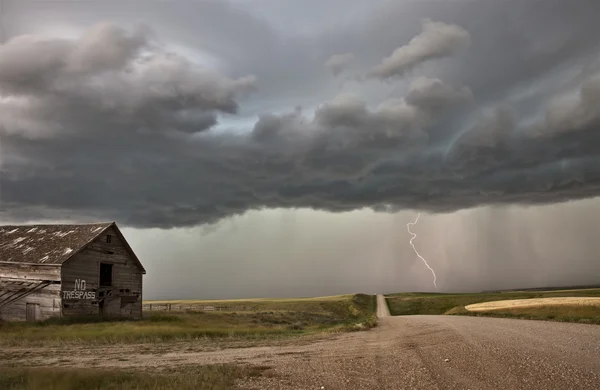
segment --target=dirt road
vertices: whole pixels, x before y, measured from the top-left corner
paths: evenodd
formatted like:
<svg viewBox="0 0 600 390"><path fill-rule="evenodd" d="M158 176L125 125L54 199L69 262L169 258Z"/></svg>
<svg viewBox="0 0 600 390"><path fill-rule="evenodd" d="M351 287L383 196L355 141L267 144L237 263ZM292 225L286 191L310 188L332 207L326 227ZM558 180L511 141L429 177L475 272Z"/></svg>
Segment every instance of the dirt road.
<svg viewBox="0 0 600 390"><path fill-rule="evenodd" d="M373 331L343 335L336 340L323 342L306 348L273 351L262 356L272 359L262 364L272 365L273 378L262 379L240 384L241 388L256 389L327 389L548 389L600 389L600 326L488 318L441 316L413 316L409 317L389 317L380 319L381 325Z"/></svg>
<svg viewBox="0 0 600 390"><path fill-rule="evenodd" d="M389 309L384 295L378 293L377 298L377 316L378 318L382 318L389 317L390 315Z"/></svg>

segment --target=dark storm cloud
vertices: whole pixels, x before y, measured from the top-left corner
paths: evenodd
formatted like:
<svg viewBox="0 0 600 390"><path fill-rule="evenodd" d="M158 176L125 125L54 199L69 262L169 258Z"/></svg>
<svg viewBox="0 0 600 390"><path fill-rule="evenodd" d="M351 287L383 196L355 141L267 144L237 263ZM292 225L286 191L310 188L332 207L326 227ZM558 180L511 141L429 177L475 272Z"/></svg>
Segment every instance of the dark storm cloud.
<svg viewBox="0 0 600 390"><path fill-rule="evenodd" d="M222 73L204 68L163 48L146 28L126 30L111 23L98 25L77 39L31 36L14 38L0 47L0 133L2 137L0 189L0 213L6 218L89 216L113 219L134 226L187 226L209 222L262 207L307 208L340 211L368 208L390 211L411 208L444 212L486 204L555 202L598 195L600 189L599 88L593 74L566 86L551 80L556 68L578 71L591 58L599 43L589 38L598 26L586 17L597 6L578 2L571 11L581 16L581 24L569 19L554 30L528 8L531 2L513 3L514 11L495 2L464 2L438 3L439 9L418 1L404 4L409 23L399 23L400 12L390 4L382 12L376 11L362 24L348 23L361 32L342 39L348 31L321 31L317 38L277 38L272 30L230 6L224 11L211 1L207 7L223 17L223 26L235 19L244 25L246 46L235 52L236 45L220 38L209 44L206 34L200 38L207 50L226 60ZM378 80L364 81L365 94L345 90L334 97L321 88L324 63L336 53L354 53L356 66L380 78L404 75L405 90L383 100ZM235 114L244 103L257 107L258 120L232 132L214 128L222 115ZM309 93L320 103L311 116L299 111L259 108L295 98ZM563 85L546 96L519 97L519 91L535 89L543 76L551 79L543 85ZM540 3L539 12L555 22L564 17L551 11L558 1ZM515 35L495 20L513 20L525 44L515 43ZM257 100L243 94L256 88ZM528 23L546 31L546 37ZM421 27L421 19L432 18Z"/></svg>
<svg viewBox="0 0 600 390"><path fill-rule="evenodd" d="M396 49L390 56L383 58L380 64L376 65L369 74L369 76L384 79L390 78L396 76L403 76L405 72L413 68L426 61L450 56L469 46L471 42L470 33L463 28L458 26L430 20L423 21L422 33L415 37L407 44Z"/></svg>
<svg viewBox="0 0 600 390"><path fill-rule="evenodd" d="M79 40L75 41L26 35L16 37L5 44L0 49L0 76L3 94L37 93L55 83L59 84L65 82L64 78L79 77L124 68L129 62L147 42L147 32L140 28L129 35L122 29L112 24L105 23L97 25L84 33Z"/></svg>
<svg viewBox="0 0 600 390"><path fill-rule="evenodd" d="M101 23L91 28L76 40L59 39L31 35L15 37L0 47L0 92L3 98L1 106L3 132L34 137L48 137L51 130L80 131L92 130L95 126L89 124L90 120L119 122L121 128L130 131L140 128L149 128L162 130L201 131L217 123L213 111L236 113L237 105L234 99L237 95L254 87L256 80L252 75L233 80L212 71L195 66L183 57L155 48L149 40L148 30L142 27L130 33L112 23Z"/></svg>
<svg viewBox="0 0 600 390"><path fill-rule="evenodd" d="M467 102L473 99L473 95L469 88L465 87L458 88L454 88L438 79L419 77L413 81L409 88L406 98L407 103L414 106L419 107L423 110L431 112L437 112L451 106L456 103Z"/></svg>
<svg viewBox="0 0 600 390"><path fill-rule="evenodd" d="M540 130L541 135L547 134L551 135L565 131L573 131L582 130L591 127L597 127L600 123L600 111L598 108L600 105L600 75L587 80L583 83L577 97L568 101L555 101L550 105L546 111L546 120L544 125Z"/></svg>

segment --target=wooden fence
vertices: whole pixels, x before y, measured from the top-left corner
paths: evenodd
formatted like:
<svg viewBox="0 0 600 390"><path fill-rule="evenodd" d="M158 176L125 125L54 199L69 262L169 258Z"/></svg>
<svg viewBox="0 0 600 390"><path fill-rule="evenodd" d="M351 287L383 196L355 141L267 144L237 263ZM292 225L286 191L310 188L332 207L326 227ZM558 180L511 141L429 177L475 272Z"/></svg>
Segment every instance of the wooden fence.
<svg viewBox="0 0 600 390"><path fill-rule="evenodd" d="M244 305L236 306L218 306L210 305L188 304L143 304L143 311L174 311L178 312L193 311L225 311L227 312L244 311L252 310L252 307Z"/></svg>

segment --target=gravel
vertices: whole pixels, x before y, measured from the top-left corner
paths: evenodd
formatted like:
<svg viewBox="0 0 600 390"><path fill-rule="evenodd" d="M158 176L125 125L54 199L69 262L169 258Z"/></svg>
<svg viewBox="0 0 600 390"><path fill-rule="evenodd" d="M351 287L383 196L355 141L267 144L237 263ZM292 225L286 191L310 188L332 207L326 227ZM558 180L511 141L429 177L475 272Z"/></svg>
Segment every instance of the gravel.
<svg viewBox="0 0 600 390"><path fill-rule="evenodd" d="M505 319L444 316L404 316L380 318L380 326L368 332L345 334L335 339L300 348L294 353L289 347L285 352L274 350L264 355L261 363L272 366L265 377L252 378L239 383L239 388L246 389L382 389L600 389L600 326L591 325Z"/></svg>
<svg viewBox="0 0 600 390"><path fill-rule="evenodd" d="M377 317L380 318L389 317L390 315L389 309L385 299L384 295L378 294L377 297Z"/></svg>

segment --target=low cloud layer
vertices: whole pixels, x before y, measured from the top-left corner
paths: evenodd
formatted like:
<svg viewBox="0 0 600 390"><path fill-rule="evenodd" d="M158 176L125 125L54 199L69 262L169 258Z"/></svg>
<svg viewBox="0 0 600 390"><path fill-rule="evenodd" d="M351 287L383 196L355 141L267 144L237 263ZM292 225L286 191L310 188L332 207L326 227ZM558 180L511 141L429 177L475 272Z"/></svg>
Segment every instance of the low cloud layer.
<svg viewBox="0 0 600 390"><path fill-rule="evenodd" d="M498 69L483 69L490 45L501 45L499 52L511 51L511 36L498 43L479 28L493 14L522 26L508 10L506 16L493 10L493 3L483 2L489 14L466 20L459 11L415 25L376 52L361 40L335 42L344 34L321 32L330 46L321 46L312 38L276 39L269 28L256 28L257 50L230 50L222 45L206 45L206 53L227 59L227 52L248 56L246 63L235 58L211 69L168 45L155 28L128 28L104 21L70 39L43 33L14 36L0 46L0 135L2 139L0 178L0 217L12 220L53 219L111 219L134 227L175 227L211 223L255 208L311 208L336 212L370 208L381 211L412 209L446 212L483 205L548 203L597 196L600 192L600 136L596 130L600 117L600 72L592 66L597 43L583 40L576 45L582 64L567 57L562 67L546 68L539 58L551 58L555 51L564 51L530 30L522 30L528 46L515 48L522 68L531 69L534 76L515 73L513 84L507 82L512 62L496 52ZM350 62L363 74L372 75L359 85L336 91L336 76L347 70ZM296 94L323 84L310 109L297 110ZM582 22L556 34L569 39L592 32L597 24ZM383 16L374 13L365 25L364 36L377 36ZM544 26L536 14L522 11L518 16ZM331 89L321 78L324 62L330 71ZM392 98L379 79L389 81L396 92ZM230 7L224 17L242 20ZM249 25L246 39L251 39L257 20ZM246 121L241 124L228 124L237 114ZM585 15L592 11L591 6L573 9ZM490 74L489 80L480 78L482 71ZM294 61L304 65L292 71ZM261 49L267 41L272 51Z"/></svg>

